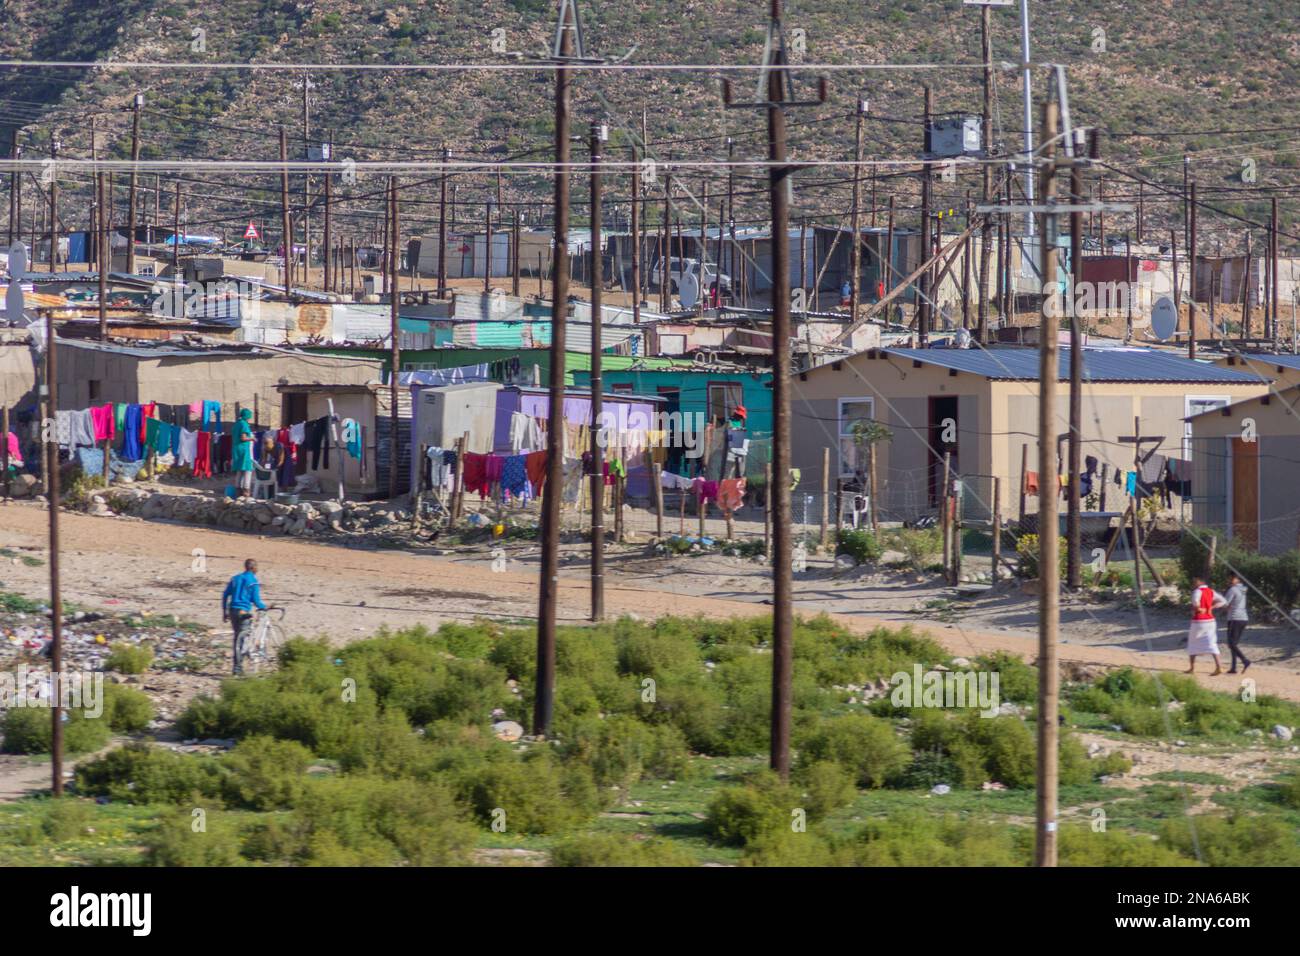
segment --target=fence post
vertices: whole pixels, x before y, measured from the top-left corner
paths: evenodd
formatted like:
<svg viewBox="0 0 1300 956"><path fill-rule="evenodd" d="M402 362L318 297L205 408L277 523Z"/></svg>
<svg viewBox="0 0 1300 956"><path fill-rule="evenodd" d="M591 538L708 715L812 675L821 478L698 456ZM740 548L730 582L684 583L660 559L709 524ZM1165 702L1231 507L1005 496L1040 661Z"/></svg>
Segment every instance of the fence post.
<svg viewBox="0 0 1300 956"><path fill-rule="evenodd" d="M824 447L823 452L821 492L821 519L820 536L821 546L823 550L828 547L829 513L829 498L830 486L829 482L830 464L830 447Z"/></svg>
<svg viewBox="0 0 1300 956"><path fill-rule="evenodd" d="M451 521L456 521L462 514L464 490L463 486L464 460L467 449L463 438L457 438L454 443L457 454L456 461L454 483L452 496Z"/></svg>
<svg viewBox="0 0 1300 956"><path fill-rule="evenodd" d="M662 466L656 463L652 467L653 492L655 497L656 515L656 541L662 541L664 536L664 507L663 490L661 480Z"/></svg>
<svg viewBox="0 0 1300 956"><path fill-rule="evenodd" d="M765 490L764 513L764 554L766 559L770 559L771 555L770 545L771 531L771 506L773 498L772 473L772 467L770 461L765 464Z"/></svg>
<svg viewBox="0 0 1300 956"><path fill-rule="evenodd" d="M1000 497L1001 483L1000 478L996 477L993 480L993 509L992 522L993 532L991 573L994 584L998 581L999 571L999 565L1001 557L1001 520Z"/></svg>
<svg viewBox="0 0 1300 956"><path fill-rule="evenodd" d="M877 476L875 442L868 443L869 498L870 520L873 533L878 533L877 486Z"/></svg>
<svg viewBox="0 0 1300 956"><path fill-rule="evenodd" d="M1018 521L1018 529L1022 534L1024 529L1026 498L1028 453L1028 443L1022 443L1022 451L1019 496Z"/></svg>

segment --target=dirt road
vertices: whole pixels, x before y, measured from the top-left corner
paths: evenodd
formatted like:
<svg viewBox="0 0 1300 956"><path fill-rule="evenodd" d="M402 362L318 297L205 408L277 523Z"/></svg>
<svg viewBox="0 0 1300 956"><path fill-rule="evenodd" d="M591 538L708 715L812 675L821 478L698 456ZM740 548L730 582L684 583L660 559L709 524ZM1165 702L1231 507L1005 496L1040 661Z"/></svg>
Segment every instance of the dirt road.
<svg viewBox="0 0 1300 956"><path fill-rule="evenodd" d="M220 627L220 592L249 556L259 559L265 599L289 607L288 631L344 643L370 634L382 626L396 627L484 617L508 622L536 616L536 564L526 548L508 555L503 569L494 571L492 554L456 555L354 549L284 537L259 537L185 525L64 513L61 521L63 598L88 607L166 613ZM606 598L607 613L650 619L670 614L725 617L767 614L763 567L739 564L729 573L695 571L686 560L680 573L631 557L613 560ZM824 610L857 632L905 621L961 656L1005 650L1033 658L1036 622L1026 600L1009 594L952 625L917 619L896 602L885 616L852 612L864 606L851 589L830 591L822 581L802 582L798 592L798 611L811 614ZM1124 639L1101 645L1069 638L1059 651L1062 661L1176 671L1186 668L1186 657L1176 650L1149 651L1145 641ZM48 515L37 503L0 503L0 545L45 558ZM585 621L588 598L587 566L573 553L559 581L561 623ZM1258 692L1300 701L1300 673L1272 661L1250 668ZM0 565L0 586L38 596L47 586L47 567L30 567L15 559ZM1217 690L1236 691L1239 677L1199 675L1199 680ZM997 614L1011 625L1002 631L987 625L988 614ZM874 590L896 595L908 585L881 583ZM1075 627L1081 633L1098 628L1082 616Z"/></svg>

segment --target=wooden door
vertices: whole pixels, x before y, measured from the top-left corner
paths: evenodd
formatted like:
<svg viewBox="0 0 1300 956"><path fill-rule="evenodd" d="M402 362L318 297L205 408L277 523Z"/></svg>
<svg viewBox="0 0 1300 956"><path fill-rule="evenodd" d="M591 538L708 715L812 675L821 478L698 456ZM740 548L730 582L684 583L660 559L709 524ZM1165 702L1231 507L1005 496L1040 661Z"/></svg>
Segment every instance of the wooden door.
<svg viewBox="0 0 1300 956"><path fill-rule="evenodd" d="M1243 546L1253 550L1259 547L1259 512L1258 501L1259 479L1259 441L1246 441L1235 437L1232 441L1233 538Z"/></svg>

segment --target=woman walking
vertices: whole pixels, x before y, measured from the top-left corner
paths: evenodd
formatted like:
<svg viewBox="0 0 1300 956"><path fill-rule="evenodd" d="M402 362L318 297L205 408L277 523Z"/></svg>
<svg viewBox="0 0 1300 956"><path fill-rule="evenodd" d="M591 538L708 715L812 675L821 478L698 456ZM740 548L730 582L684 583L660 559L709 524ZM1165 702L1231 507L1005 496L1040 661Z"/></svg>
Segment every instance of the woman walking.
<svg viewBox="0 0 1300 956"><path fill-rule="evenodd" d="M1189 669L1185 673L1194 674L1196 656L1204 654L1212 656L1215 662L1215 669L1210 676L1217 676L1222 673L1214 610L1226 606L1228 602L1208 585L1203 577L1198 576L1193 579L1192 600L1193 612L1188 634Z"/></svg>
<svg viewBox="0 0 1300 956"><path fill-rule="evenodd" d="M1236 674L1238 658L1242 663L1241 673L1245 673L1251 663L1240 650L1239 646L1249 620L1247 610L1247 591L1242 579L1234 573L1230 578L1231 584L1225 595L1227 603L1228 642L1232 659L1227 674Z"/></svg>

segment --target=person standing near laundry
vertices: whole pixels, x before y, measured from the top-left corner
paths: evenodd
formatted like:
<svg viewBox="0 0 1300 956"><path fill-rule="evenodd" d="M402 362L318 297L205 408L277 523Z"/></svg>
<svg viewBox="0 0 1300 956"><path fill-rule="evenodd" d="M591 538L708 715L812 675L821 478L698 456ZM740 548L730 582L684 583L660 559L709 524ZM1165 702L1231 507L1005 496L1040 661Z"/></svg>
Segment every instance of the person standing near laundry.
<svg viewBox="0 0 1300 956"><path fill-rule="evenodd" d="M1238 658L1242 663L1241 673L1245 673L1251 664L1239 647L1249 619L1247 609L1247 591L1243 581L1237 574L1231 574L1230 585L1225 596L1227 603L1228 642L1232 659L1227 674L1236 674Z"/></svg>
<svg viewBox="0 0 1300 956"><path fill-rule="evenodd" d="M1229 604L1224 598L1210 587L1203 576L1193 578L1192 601L1193 612L1188 634L1189 674L1194 673L1196 657L1203 654L1212 656L1216 665L1211 677L1222 673L1214 611Z"/></svg>
<svg viewBox="0 0 1300 956"><path fill-rule="evenodd" d="M245 561L243 573L233 576L228 583L222 597L222 613L223 621L228 621L232 624L233 673L238 676L242 673L239 643L241 631L252 615L253 607L264 611L268 608L263 602L260 595L260 584L256 576L258 568L256 561L250 558Z"/></svg>
<svg viewBox="0 0 1300 956"><path fill-rule="evenodd" d="M244 408L240 413L238 421L234 424L233 437L232 470L237 473L237 485L239 497L244 498L250 495L252 487L254 464L254 438L251 425L252 409Z"/></svg>
<svg viewBox="0 0 1300 956"><path fill-rule="evenodd" d="M747 458L749 441L747 437L747 411L743 405L737 405L731 413L725 436L726 442L726 455L722 471L722 478L732 477L739 478L745 477L745 467Z"/></svg>

